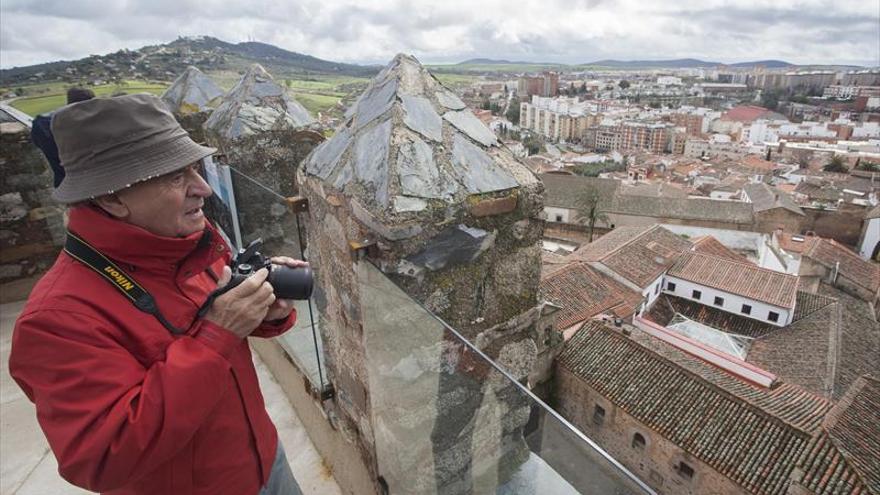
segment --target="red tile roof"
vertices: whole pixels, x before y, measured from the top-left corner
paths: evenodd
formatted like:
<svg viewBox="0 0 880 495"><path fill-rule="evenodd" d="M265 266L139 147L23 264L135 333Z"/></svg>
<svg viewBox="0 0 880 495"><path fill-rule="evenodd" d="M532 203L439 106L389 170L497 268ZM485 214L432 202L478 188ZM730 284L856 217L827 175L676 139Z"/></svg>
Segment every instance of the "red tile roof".
<svg viewBox="0 0 880 495"><path fill-rule="evenodd" d="M745 257L733 251L725 246L718 240L711 236L702 236L690 240L694 245L692 251L699 253L713 255L736 261L755 265Z"/></svg>
<svg viewBox="0 0 880 495"><path fill-rule="evenodd" d="M607 276L591 268L584 263L574 263L558 270L543 279L539 285L542 298L562 307L556 319L556 327L561 330L603 313L611 313L620 317L626 317L632 314L642 301L641 295Z"/></svg>
<svg viewBox="0 0 880 495"><path fill-rule="evenodd" d="M750 264L733 261L729 259L710 255L690 252L681 256L668 272L669 275L698 284L713 288L783 308L794 309L798 284L798 277L760 268Z"/></svg>
<svg viewBox="0 0 880 495"><path fill-rule="evenodd" d="M747 493L782 495L787 493L797 462L819 428L822 420L831 406L829 402L794 386L785 383L768 389L748 384L705 362L636 329L629 338L598 322L590 322L570 340L558 360L558 366L575 375L595 391L640 422L744 488Z"/></svg>
<svg viewBox="0 0 880 495"><path fill-rule="evenodd" d="M600 263L640 288L645 288L672 265L680 254L691 247L690 242L657 225L648 227L624 227L613 230L596 241L580 248L572 254L574 259L596 263Z"/></svg>
<svg viewBox="0 0 880 495"><path fill-rule="evenodd" d="M723 120L743 122L751 122L760 118L766 114L773 112L766 108L755 106L737 106L722 114L721 119Z"/></svg>
<svg viewBox="0 0 880 495"><path fill-rule="evenodd" d="M880 265L864 260L850 249L834 240L817 237L802 255L817 262L830 269L839 269L839 274L849 279L853 282L867 289L873 293L880 289Z"/></svg>

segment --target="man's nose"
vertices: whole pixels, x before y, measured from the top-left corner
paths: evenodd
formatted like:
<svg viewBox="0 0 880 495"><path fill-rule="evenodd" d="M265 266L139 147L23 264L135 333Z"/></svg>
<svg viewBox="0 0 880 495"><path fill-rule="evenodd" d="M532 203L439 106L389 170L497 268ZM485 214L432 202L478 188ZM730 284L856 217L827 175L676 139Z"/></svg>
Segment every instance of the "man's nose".
<svg viewBox="0 0 880 495"><path fill-rule="evenodd" d="M192 171L192 174L189 189L189 194L193 196L204 197L212 196L213 192L210 186L197 171Z"/></svg>

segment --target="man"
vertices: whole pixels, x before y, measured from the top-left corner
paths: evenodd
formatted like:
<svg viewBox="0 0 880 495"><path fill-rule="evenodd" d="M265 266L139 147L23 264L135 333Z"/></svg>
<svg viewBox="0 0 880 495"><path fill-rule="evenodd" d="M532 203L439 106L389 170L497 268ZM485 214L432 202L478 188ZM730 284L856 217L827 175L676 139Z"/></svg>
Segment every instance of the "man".
<svg viewBox="0 0 880 495"><path fill-rule="evenodd" d="M229 252L214 227L207 223L200 207L212 191L197 172L197 164L216 150L195 144L157 97L142 94L74 103L54 114L52 127L67 176L54 193L55 200L71 204L68 243L49 272L37 284L15 327L10 358L10 374L35 404L38 420L58 461L60 474L75 485L110 494L300 494L265 408L246 337L273 337L293 326L292 301L276 300L264 269L217 298L200 314L199 310L213 290L229 281ZM295 267L305 263L282 257L272 261ZM152 295L157 311L142 301Z"/></svg>
<svg viewBox="0 0 880 495"><path fill-rule="evenodd" d="M51 131L51 120L54 112L39 115L32 121L31 138L33 143L42 151L48 162L53 173L53 187L58 187L62 181L65 173L60 164L57 147ZM67 104L70 104L91 99L95 96L94 92L88 89L74 87L67 90Z"/></svg>

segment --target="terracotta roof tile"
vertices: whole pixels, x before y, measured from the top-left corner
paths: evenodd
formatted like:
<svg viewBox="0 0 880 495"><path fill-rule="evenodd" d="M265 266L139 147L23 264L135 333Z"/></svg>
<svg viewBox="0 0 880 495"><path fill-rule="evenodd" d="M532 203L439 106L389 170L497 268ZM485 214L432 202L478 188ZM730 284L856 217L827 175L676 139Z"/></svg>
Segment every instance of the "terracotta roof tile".
<svg viewBox="0 0 880 495"><path fill-rule="evenodd" d="M628 338L599 322L590 322L570 340L558 360L558 365L582 379L592 388L639 421L751 492L759 494L784 494L788 489L792 472L830 407L830 403L795 386L784 384L768 389L750 385L635 328Z"/></svg>
<svg viewBox="0 0 880 495"><path fill-rule="evenodd" d="M798 277L773 271L711 255L690 252L681 256L667 273L672 276L780 307L793 309L795 305Z"/></svg>
<svg viewBox="0 0 880 495"><path fill-rule="evenodd" d="M711 236L702 236L692 240L694 252L713 255L745 263L754 264L745 257L733 251L725 246L718 240Z"/></svg>
<svg viewBox="0 0 880 495"><path fill-rule="evenodd" d="M870 376L863 376L856 381L827 416L822 425L830 440L865 484L875 493L880 492L880 381Z"/></svg>
<svg viewBox="0 0 880 495"><path fill-rule="evenodd" d="M573 258L584 261L601 263L622 277L641 288L646 287L671 266L680 254L691 247L690 242L657 225L648 227L624 227L613 230L596 241L580 248L572 254Z"/></svg>
<svg viewBox="0 0 880 495"><path fill-rule="evenodd" d="M540 293L543 298L563 308L557 315L556 326L560 330L603 313L610 312L623 318L632 314L641 302L642 298L640 294L629 289L613 279L594 270L584 263L574 263L555 272L542 280L540 286Z"/></svg>
<svg viewBox="0 0 880 495"><path fill-rule="evenodd" d="M849 279L873 293L880 289L880 265L862 259L854 251L831 239L817 238L802 255L832 269L839 265L839 274Z"/></svg>

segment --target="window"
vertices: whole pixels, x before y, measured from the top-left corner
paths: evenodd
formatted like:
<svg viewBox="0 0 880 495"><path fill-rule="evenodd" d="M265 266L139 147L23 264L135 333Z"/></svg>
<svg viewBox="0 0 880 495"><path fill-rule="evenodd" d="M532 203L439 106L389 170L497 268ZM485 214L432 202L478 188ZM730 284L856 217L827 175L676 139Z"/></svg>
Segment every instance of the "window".
<svg viewBox="0 0 880 495"><path fill-rule="evenodd" d="M595 405L593 417L593 420L595 424L599 425L603 424L605 415L605 410L599 405Z"/></svg>
<svg viewBox="0 0 880 495"><path fill-rule="evenodd" d="M778 322L779 318L779 314L775 312L771 311L768 314L768 320L772 322Z"/></svg>
<svg viewBox="0 0 880 495"><path fill-rule="evenodd" d="M644 436L639 433L635 433L633 436L631 445L633 449L640 450L644 450L646 443Z"/></svg>
<svg viewBox="0 0 880 495"><path fill-rule="evenodd" d="M563 216L558 214L556 216L556 222L562 222L563 220Z"/></svg>
<svg viewBox="0 0 880 495"><path fill-rule="evenodd" d="M714 298L714 304L717 306L723 306L724 304L724 300L722 297L716 296Z"/></svg>
<svg viewBox="0 0 880 495"><path fill-rule="evenodd" d="M655 292L654 290L655 295L658 294L659 294L660 289L660 285L661 287L662 283L660 283L659 282L655 288Z"/></svg>
<svg viewBox="0 0 880 495"><path fill-rule="evenodd" d="M677 466L676 470L681 477L688 479L692 479L694 474L694 469L682 460Z"/></svg>
<svg viewBox="0 0 880 495"><path fill-rule="evenodd" d="M699 300L701 299L701 291L697 290L692 290L692 298Z"/></svg>
<svg viewBox="0 0 880 495"><path fill-rule="evenodd" d="M667 290L672 291L670 292L675 292L676 286L676 284L672 282L667 282Z"/></svg>
<svg viewBox="0 0 880 495"><path fill-rule="evenodd" d="M749 315L751 312L752 307L750 305L744 304L743 303L741 312L744 314Z"/></svg>

